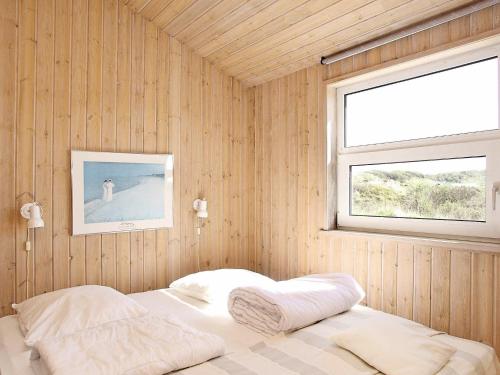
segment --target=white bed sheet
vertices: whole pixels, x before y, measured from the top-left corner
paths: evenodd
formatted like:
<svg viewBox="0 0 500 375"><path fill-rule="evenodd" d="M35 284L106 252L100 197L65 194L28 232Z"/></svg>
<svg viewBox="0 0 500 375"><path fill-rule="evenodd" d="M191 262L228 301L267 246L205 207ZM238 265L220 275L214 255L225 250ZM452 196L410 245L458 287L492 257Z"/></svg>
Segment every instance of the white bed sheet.
<svg viewBox="0 0 500 375"><path fill-rule="evenodd" d="M174 314L187 324L201 330L219 335L226 341L227 361L231 361L239 358L248 359L250 368L254 365L258 367L258 363L248 352L251 347L261 345L265 337L238 324L232 319L224 305L212 305L177 293L173 290L164 289L129 295L135 300L154 312L160 314ZM48 375L48 371L40 360L30 361L30 349L24 345L22 334L15 316L8 316L0 319L0 367L1 375ZM459 339L448 335L440 335L439 339L453 346L470 352L472 348L481 345L468 340ZM188 374L212 374L213 367L206 363L181 372ZM299 331L291 336L301 336L310 334L309 331L323 334L326 321ZM371 315L377 312L357 305L354 312L338 318L338 324L342 324L341 319L348 319L352 315L359 314L358 310L366 314ZM289 346L295 340L275 338L277 345ZM496 365L490 359L488 364L484 363L484 368ZM300 346L300 351L303 355L304 346ZM214 374L226 373L218 370ZM481 370L476 372L481 375ZM273 344L273 340L267 344Z"/></svg>
<svg viewBox="0 0 500 375"><path fill-rule="evenodd" d="M185 296L169 289L162 289L128 295L150 310L158 314L173 314L187 324L203 331L217 334L225 340L227 353L244 349L261 341L264 337L235 322L228 312L225 304L209 304L193 298ZM0 318L0 367L1 375L49 375L44 365L40 360L30 361L30 355L31 351L25 344L15 315Z"/></svg>

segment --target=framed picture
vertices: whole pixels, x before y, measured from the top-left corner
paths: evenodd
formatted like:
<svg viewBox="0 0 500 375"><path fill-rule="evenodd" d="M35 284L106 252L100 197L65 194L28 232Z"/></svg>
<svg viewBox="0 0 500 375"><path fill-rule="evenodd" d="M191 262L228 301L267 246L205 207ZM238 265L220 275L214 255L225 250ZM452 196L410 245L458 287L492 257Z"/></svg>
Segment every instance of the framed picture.
<svg viewBox="0 0 500 375"><path fill-rule="evenodd" d="M97 152L72 151L71 157L73 224L73 235L129 231L173 227L173 155L167 154L140 154Z"/></svg>

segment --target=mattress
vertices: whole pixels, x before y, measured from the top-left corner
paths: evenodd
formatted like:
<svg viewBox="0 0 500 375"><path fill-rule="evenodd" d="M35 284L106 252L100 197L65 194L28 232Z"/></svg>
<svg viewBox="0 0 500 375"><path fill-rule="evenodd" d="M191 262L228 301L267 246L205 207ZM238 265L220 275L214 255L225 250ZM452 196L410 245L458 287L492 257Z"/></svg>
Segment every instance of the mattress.
<svg viewBox="0 0 500 375"><path fill-rule="evenodd" d="M174 314L186 323L198 329L219 335L225 340L227 350L226 355L197 366L179 371L176 375L214 375L295 374L320 375L333 374L366 375L380 373L352 354L336 346L330 339L333 333L348 328L362 320L371 319L382 313L362 306L357 306L350 311L325 320L290 334L267 338L234 322L228 313L225 305L211 305L195 299L181 295L172 290L165 289L129 295L136 301L158 314ZM1 375L47 375L48 371L40 360L30 361L30 349L24 345L23 338L15 316L8 316L0 319L0 365ZM493 349L483 344L442 334L435 338L455 347L457 351L447 366L440 371L439 375L495 375L498 362Z"/></svg>

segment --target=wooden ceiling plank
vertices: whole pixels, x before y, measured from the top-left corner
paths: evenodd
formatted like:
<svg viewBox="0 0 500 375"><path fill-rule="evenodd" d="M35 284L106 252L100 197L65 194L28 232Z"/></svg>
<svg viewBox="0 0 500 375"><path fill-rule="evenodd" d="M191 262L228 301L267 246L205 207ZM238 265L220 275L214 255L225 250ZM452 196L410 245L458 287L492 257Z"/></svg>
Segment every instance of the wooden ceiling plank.
<svg viewBox="0 0 500 375"><path fill-rule="evenodd" d="M227 15L231 13L236 9L240 7L249 0L223 0L216 5L201 16L194 22L184 28L183 30L176 34L176 38L186 43L190 39L207 29L218 22Z"/></svg>
<svg viewBox="0 0 500 375"><path fill-rule="evenodd" d="M305 58L295 61L291 64L278 68L270 70L266 70L266 73L264 74L257 73L252 81L252 84L256 82L264 82L268 80L283 74L288 74L291 72L302 69L318 62L323 54L319 50L315 55L311 55ZM358 37L337 45L340 50L344 50L358 45L360 41ZM366 38L367 41L387 34L387 30L385 27L381 27L374 35L373 31L368 35L361 38ZM420 18L416 17L416 22L420 21ZM404 28L404 25L400 26Z"/></svg>
<svg viewBox="0 0 500 375"><path fill-rule="evenodd" d="M290 63L272 68L261 72L259 71L253 72L251 77L245 78L242 75L240 79L245 79L248 85L257 85L263 82L266 82L282 75L286 75L305 68L312 65L317 64L320 60L322 55L321 51L317 52L314 54L307 54L307 56L294 60ZM338 48L345 49L358 45L360 41L358 37L355 37L344 43L338 44ZM371 40L373 37L370 31L370 33L366 40ZM385 32L382 27L380 34L384 36Z"/></svg>
<svg viewBox="0 0 500 375"><path fill-rule="evenodd" d="M177 38L177 34L190 25L197 22L205 13L214 7L223 0L198 0L193 3L180 14L164 27L163 30L167 31L170 35Z"/></svg>
<svg viewBox="0 0 500 375"><path fill-rule="evenodd" d="M470 2L472 0L449 0L444 4L436 6L434 0L411 0L400 6L363 20L357 23L351 21L343 22L337 19L337 24L342 26L333 33L319 37L312 36L307 40L288 42L284 45L274 47L275 54L260 55L260 59L249 61L253 66L231 66L225 71L229 74L236 76L265 73L270 69L275 69L280 63L287 64L294 61L317 53L322 54L328 52L332 47L351 39L357 44L361 42L360 38L364 36L369 39L373 38L374 32L380 30L383 34L419 21L425 17L433 16L450 8L453 4Z"/></svg>
<svg viewBox="0 0 500 375"><path fill-rule="evenodd" d="M197 0L175 0L171 2L153 19L155 24L161 29L163 29L171 22L181 14L193 3Z"/></svg>
<svg viewBox="0 0 500 375"><path fill-rule="evenodd" d="M250 82L263 82L300 69L310 64L318 63L320 57L326 53L333 53L353 46L361 42L370 40L377 37L425 19L461 6L471 2L471 0L451 0L442 4L435 6L431 0L431 6L424 9L417 10L408 6L405 7L404 12L396 14L396 9L391 12L387 19L387 15L375 17L377 19L364 21L364 23L372 22L376 22L376 25L371 24L369 30L364 29L364 33L350 36L350 38L345 38L348 30L343 30L324 39L282 55L269 64L261 65L241 74L237 75L236 78ZM424 2L420 0L414 0L411 5ZM354 27L361 31L360 24ZM343 40L338 39L341 35L345 36ZM332 44L336 46L332 51Z"/></svg>
<svg viewBox="0 0 500 375"><path fill-rule="evenodd" d="M340 0L325 2L325 0L311 0L268 23L260 28L239 38L208 56L210 60L216 62L221 61L236 53L244 50L251 49L253 45L269 38L273 38L285 30L288 32L295 32L298 25L306 20L313 23L320 14L323 20L320 24L329 21L338 11L338 3L357 3L361 0ZM314 23L309 26L309 28L314 28ZM374 0L363 0L365 3ZM327 10L334 9L330 12Z"/></svg>
<svg viewBox="0 0 500 375"><path fill-rule="evenodd" d="M222 19L218 22L197 35L191 37L187 42L193 49L198 50L202 46L235 27L277 0L247 0L244 4Z"/></svg>
<svg viewBox="0 0 500 375"><path fill-rule="evenodd" d="M206 56L210 54L242 36L247 34L261 27L267 23L273 20L306 2L305 0L278 0L265 8L260 12L242 22L218 37L213 39L198 49L198 51L202 56Z"/></svg>
<svg viewBox="0 0 500 375"><path fill-rule="evenodd" d="M198 54L205 57L226 73L250 85L264 82L317 63L322 55L339 51L420 21L431 16L474 2L474 0L204 0L119 0L124 4L186 44Z"/></svg>
<svg viewBox="0 0 500 375"><path fill-rule="evenodd" d="M124 1L124 2L127 6L130 9L134 12L139 12L152 0L127 0L129 1Z"/></svg>
<svg viewBox="0 0 500 375"><path fill-rule="evenodd" d="M255 56L259 56L262 53L269 53L274 46L282 45L287 42L295 43L296 38L305 38L309 32L318 35L318 31L327 34L331 28L339 29L336 24L338 19L345 16L356 15L349 17L354 23L358 18L367 17L374 12L385 9L389 9L382 6L379 2L372 0L345 0L334 4L321 12L315 14L285 29L270 35L266 38L262 38L259 42L245 46L242 42L240 45L242 48L231 55L223 59L224 55L232 49L226 48L221 52L207 56L211 61L222 66L233 66ZM391 0L387 7L393 7L395 2L400 3L404 0ZM246 38L242 38L243 43Z"/></svg>
<svg viewBox="0 0 500 375"><path fill-rule="evenodd" d="M141 10L140 12L142 16L146 18L147 20L152 21L171 3L177 0L150 0Z"/></svg>
<svg viewBox="0 0 500 375"><path fill-rule="evenodd" d="M292 38L285 38L283 42L279 42L284 38L277 39L277 44L263 42L241 56L238 59L234 58L219 62L220 66L228 69L231 73L235 75L247 70L250 66L255 67L282 55L295 50L299 47L303 48L330 35L349 30L351 32L355 30L356 25L361 24L369 24L368 22L378 16L385 17L388 13L404 5L411 4L414 0L387 0L383 2L377 1L371 2L354 10L347 8L347 11L341 13L340 17L332 19L330 22L325 23L320 26L301 33ZM421 0L422 4L433 0ZM360 4L360 0L352 0L357 2L356 5Z"/></svg>

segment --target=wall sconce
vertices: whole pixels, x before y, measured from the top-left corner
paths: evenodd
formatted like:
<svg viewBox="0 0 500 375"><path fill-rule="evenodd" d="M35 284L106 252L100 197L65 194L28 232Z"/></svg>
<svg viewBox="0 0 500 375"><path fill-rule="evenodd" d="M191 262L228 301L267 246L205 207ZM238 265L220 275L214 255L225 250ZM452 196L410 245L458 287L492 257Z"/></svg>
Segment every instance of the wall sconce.
<svg viewBox="0 0 500 375"><path fill-rule="evenodd" d="M22 206L20 211L23 218L28 219L28 228L35 228L44 227L44 222L42 218L42 211L41 207L37 201L32 203L27 203Z"/></svg>
<svg viewBox="0 0 500 375"><path fill-rule="evenodd" d="M207 209L208 205L207 201L203 198L204 199L197 199L193 201L193 207L196 212L196 215L198 219L197 234L200 235L201 233L202 221L208 217L208 213Z"/></svg>
<svg viewBox="0 0 500 375"><path fill-rule="evenodd" d="M42 208L38 202L33 202L31 203L27 203L22 206L20 210L21 216L27 220L27 229L25 247L25 251L27 252L26 263L26 298L29 298L29 253L31 250L30 234L29 229L39 228L44 227L44 222L42 218Z"/></svg>

